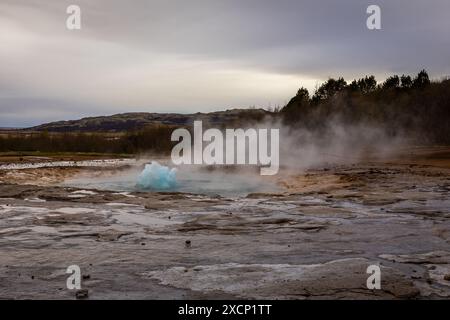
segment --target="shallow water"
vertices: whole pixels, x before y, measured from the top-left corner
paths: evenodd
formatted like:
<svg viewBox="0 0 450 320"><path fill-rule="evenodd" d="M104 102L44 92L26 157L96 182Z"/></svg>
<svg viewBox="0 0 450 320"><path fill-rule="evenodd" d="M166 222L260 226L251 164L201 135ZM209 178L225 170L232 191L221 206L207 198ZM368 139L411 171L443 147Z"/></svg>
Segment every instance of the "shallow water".
<svg viewBox="0 0 450 320"><path fill-rule="evenodd" d="M180 192L210 195L218 195L226 197L234 197L245 196L250 193L259 192L277 192L282 190L275 183L257 175L232 172L198 170L194 171L183 168L179 168L176 174L177 180L176 185L169 188L148 187L146 188L138 185L138 178L141 172L137 170L129 172L125 174L121 173L116 175L100 177L96 177L91 179L85 177L83 178L71 179L64 182L64 185L79 188L119 191L159 191Z"/></svg>

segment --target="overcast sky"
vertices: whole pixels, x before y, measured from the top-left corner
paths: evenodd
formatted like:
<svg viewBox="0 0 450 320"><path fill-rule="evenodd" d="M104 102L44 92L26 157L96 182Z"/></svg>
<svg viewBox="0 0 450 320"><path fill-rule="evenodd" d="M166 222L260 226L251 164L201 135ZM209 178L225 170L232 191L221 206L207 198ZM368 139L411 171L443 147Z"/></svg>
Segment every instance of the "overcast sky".
<svg viewBox="0 0 450 320"><path fill-rule="evenodd" d="M136 111L161 112L191 112L221 110L233 107L268 106L284 105L302 85L313 91L316 84L330 77L344 76L347 80L373 73L380 80L393 73L415 73L425 67L433 79L450 75L450 0L444 0L216 0L143 0L139 1L93 0L0 0L0 126L27 126L57 120ZM69 31L66 27L66 7L71 4L80 5L82 12L82 30ZM371 3L381 6L382 30L371 31L366 28L366 9Z"/></svg>

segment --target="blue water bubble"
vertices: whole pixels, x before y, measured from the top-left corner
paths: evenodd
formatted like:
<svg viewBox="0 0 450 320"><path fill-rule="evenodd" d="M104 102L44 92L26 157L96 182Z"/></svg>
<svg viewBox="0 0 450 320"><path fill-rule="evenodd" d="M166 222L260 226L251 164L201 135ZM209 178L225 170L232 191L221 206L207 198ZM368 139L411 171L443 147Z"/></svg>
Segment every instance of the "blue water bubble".
<svg viewBox="0 0 450 320"><path fill-rule="evenodd" d="M158 190L171 189L177 187L177 182L176 175L177 169L164 166L160 164L156 161L152 161L151 164L146 164L144 169L138 177L137 186L143 189L153 189Z"/></svg>

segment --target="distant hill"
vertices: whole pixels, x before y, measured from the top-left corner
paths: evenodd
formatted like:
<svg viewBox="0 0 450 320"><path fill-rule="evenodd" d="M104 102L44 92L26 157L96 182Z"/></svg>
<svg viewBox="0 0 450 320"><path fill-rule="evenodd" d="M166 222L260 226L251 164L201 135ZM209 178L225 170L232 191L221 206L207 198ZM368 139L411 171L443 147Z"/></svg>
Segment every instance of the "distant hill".
<svg viewBox="0 0 450 320"><path fill-rule="evenodd" d="M91 117L83 118L78 120L60 121L48 123L25 129L23 130L57 132L116 132L134 130L153 125L162 125L187 126L192 125L194 120L202 120L205 125L220 127L226 125L248 120L261 120L271 112L261 109L232 109L230 110L206 113L185 114L173 113L126 113L107 116Z"/></svg>

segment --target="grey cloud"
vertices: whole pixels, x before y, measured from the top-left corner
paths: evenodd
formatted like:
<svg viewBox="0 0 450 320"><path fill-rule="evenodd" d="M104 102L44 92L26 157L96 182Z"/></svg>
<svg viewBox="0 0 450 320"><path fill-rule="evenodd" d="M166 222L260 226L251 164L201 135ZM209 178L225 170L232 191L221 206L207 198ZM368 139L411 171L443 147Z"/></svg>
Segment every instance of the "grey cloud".
<svg viewBox="0 0 450 320"><path fill-rule="evenodd" d="M358 72L364 67L367 71L378 70L389 71L402 68L413 71L427 63L431 72L450 72L447 61L450 51L450 21L447 17L450 7L450 2L439 0L430 1L406 0L359 1L353 0L299 1L249 0L243 1L230 0L226 1L177 1L145 2L106 14L99 7L92 15L94 35L99 38L122 42L163 53L176 53L195 56L201 59L226 59L251 67L279 72L306 74L322 77L328 75L327 70L339 70L343 73L352 73L355 68ZM369 31L365 26L367 6L373 3L379 4L382 9L382 31ZM112 7L119 6L121 2L113 2Z"/></svg>
<svg viewBox="0 0 450 320"><path fill-rule="evenodd" d="M75 1L81 6L83 29L77 33L65 30L65 8L74 1L3 0L0 4L0 40L9 45L0 50L0 126L17 120L10 105L20 105L33 110L49 101L57 101L59 113L44 113L37 121L88 114L97 114L140 110L151 111L182 111L187 112L218 109L222 107L270 102L281 104L305 81L310 81L305 85L312 89L312 83L323 80L330 76L360 77L366 74L375 74L380 81L389 73L412 73L426 67L434 78L450 74L450 37L449 0L421 0L324 0L320 1L276 0L151 0L121 1L117 0ZM382 10L382 31L370 31L365 27L366 9L369 4L379 4ZM256 79L262 87L258 89L247 83ZM280 81L280 85L273 89L275 81Z"/></svg>

